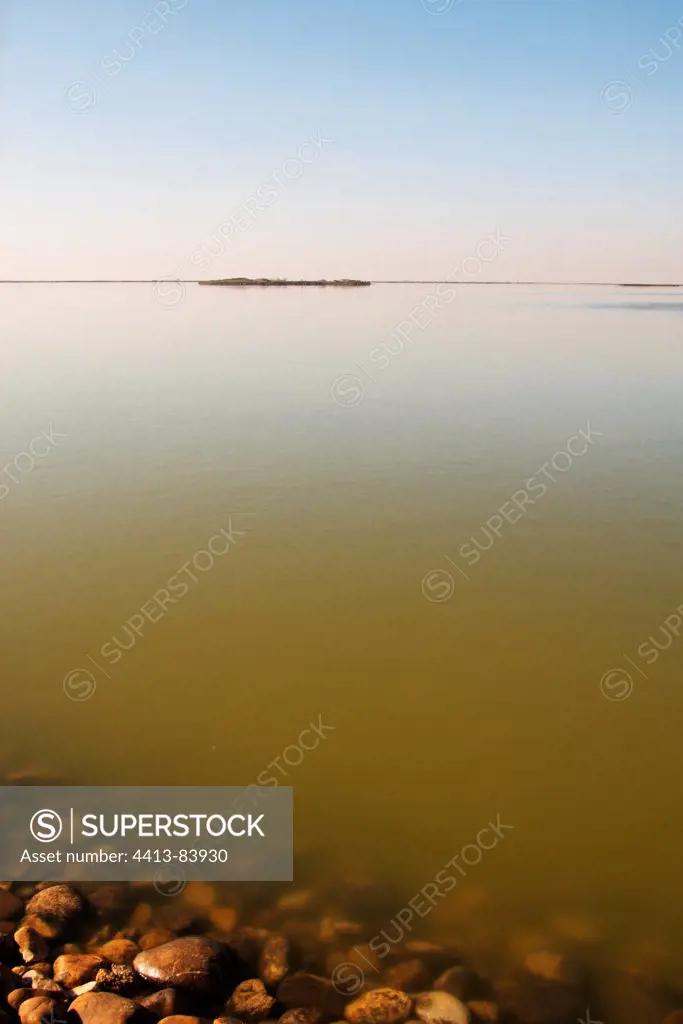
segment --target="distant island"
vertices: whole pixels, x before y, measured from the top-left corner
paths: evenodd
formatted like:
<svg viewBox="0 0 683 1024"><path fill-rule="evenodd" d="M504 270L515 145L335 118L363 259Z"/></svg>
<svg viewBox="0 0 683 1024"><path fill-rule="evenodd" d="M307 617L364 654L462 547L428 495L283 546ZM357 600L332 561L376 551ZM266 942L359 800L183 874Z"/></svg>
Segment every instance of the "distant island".
<svg viewBox="0 0 683 1024"><path fill-rule="evenodd" d="M371 282L366 280L348 279L292 280L281 278L272 279L266 278L255 279L242 277L199 281L199 285L228 286L244 287L248 286L271 287L305 286L314 287L363 287L370 286Z"/></svg>

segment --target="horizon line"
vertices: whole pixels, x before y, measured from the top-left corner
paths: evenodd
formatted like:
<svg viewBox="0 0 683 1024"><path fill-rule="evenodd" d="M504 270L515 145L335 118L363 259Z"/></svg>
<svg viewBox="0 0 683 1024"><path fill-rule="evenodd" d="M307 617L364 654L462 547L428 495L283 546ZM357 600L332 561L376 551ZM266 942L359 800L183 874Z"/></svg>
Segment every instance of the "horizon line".
<svg viewBox="0 0 683 1024"><path fill-rule="evenodd" d="M439 284L485 286L558 286L591 287L648 287L678 288L683 287L683 283L667 282L611 281L552 281L527 280L515 281L471 281L447 279L373 279L367 283L392 285L405 284ZM0 284L174 284L198 284L207 283L213 279L186 279L165 277L148 279L0 279Z"/></svg>

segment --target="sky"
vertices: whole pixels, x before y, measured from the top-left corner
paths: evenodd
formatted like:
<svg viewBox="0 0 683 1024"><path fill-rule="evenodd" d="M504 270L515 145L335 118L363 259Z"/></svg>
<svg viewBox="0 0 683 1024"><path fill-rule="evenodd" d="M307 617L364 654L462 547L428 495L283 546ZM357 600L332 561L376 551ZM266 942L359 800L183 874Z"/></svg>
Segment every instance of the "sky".
<svg viewBox="0 0 683 1024"><path fill-rule="evenodd" d="M125 278L250 276L399 278L476 280L683 281L680 177L683 164L683 0L223 0L63 0L5 0L0 10L0 197L0 278Z"/></svg>

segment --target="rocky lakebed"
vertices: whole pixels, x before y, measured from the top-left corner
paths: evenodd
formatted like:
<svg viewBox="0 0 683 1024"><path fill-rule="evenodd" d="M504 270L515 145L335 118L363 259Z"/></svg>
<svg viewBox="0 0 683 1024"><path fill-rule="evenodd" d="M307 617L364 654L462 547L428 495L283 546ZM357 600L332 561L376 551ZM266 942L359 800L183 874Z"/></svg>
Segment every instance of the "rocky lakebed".
<svg viewBox="0 0 683 1024"><path fill-rule="evenodd" d="M270 884L242 887L190 882L172 896L163 896L153 883L0 883L0 1021L27 1024L156 1024L255 1024L278 1021L282 1024L481 1024L495 1022L506 1024L683 1024L683 993L639 970L609 969L600 977L582 960L576 936L573 946L532 949L486 973L468 963L455 941L452 945L379 931L364 924L379 910L378 891L389 897L381 885L337 880L334 884L309 889Z"/></svg>

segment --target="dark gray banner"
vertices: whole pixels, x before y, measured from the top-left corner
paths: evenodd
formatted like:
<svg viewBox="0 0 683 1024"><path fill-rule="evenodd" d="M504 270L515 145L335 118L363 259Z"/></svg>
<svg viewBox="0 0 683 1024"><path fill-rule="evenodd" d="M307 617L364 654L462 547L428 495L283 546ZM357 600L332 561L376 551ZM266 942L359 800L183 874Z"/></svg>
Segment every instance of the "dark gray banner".
<svg viewBox="0 0 683 1024"><path fill-rule="evenodd" d="M7 880L119 881L126 880L153 881L165 887L188 880L287 881L293 879L293 808L291 787L150 787L0 786L0 877Z"/></svg>

